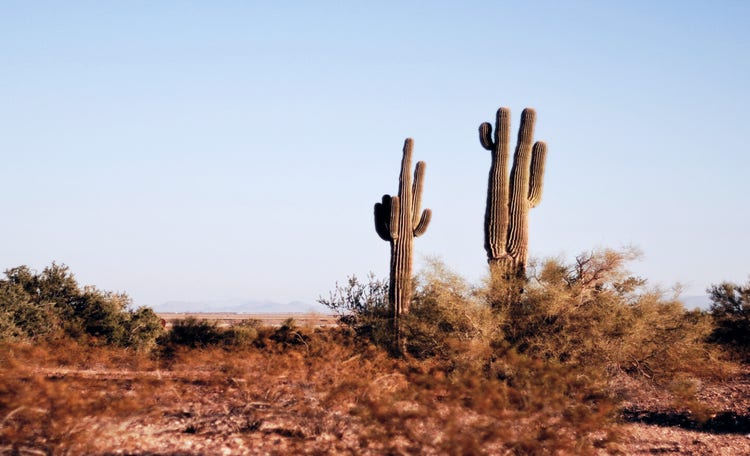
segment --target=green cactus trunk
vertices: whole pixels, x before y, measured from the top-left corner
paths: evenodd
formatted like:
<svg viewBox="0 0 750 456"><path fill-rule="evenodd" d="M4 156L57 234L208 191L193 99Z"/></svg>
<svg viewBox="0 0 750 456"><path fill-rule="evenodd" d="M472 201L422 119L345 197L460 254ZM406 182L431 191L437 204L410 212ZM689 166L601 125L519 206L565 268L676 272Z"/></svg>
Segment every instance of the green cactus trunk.
<svg viewBox="0 0 750 456"><path fill-rule="evenodd" d="M523 111L510 175L508 175L508 168L510 141L510 109L501 107L497 112L494 136L491 124L486 122L480 125L479 130L480 141L483 147L492 152L492 162L489 177L487 203L485 217L485 248L490 269L492 299L494 305L518 301L526 280L526 265L528 253L528 221L529 209L535 207L540 202L543 188L543 178L546 153L546 143L539 141L532 145L536 112L528 107Z"/></svg>
<svg viewBox="0 0 750 456"><path fill-rule="evenodd" d="M424 177L425 163L420 161L416 165L413 184L410 176L413 139L407 138L404 144L399 183L398 196L384 195L381 202L375 204L374 215L376 232L382 239L390 242L391 250L389 298L393 318L398 329L398 318L408 313L412 295L413 239L423 234L426 230L431 218L431 210L420 211Z"/></svg>

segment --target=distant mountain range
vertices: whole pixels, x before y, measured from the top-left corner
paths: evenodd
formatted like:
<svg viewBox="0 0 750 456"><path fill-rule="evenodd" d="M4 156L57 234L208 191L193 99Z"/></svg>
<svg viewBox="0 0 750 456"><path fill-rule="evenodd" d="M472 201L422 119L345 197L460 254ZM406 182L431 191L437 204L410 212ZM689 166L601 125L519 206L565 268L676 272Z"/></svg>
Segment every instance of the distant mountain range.
<svg viewBox="0 0 750 456"><path fill-rule="evenodd" d="M307 313L312 312L324 314L332 313L329 309L324 306L317 303L313 304L299 301L295 301L287 303L280 303L269 301L231 299L229 300L187 301L170 301L152 307L157 312L199 312L216 313L220 312L233 313L291 313L302 312Z"/></svg>

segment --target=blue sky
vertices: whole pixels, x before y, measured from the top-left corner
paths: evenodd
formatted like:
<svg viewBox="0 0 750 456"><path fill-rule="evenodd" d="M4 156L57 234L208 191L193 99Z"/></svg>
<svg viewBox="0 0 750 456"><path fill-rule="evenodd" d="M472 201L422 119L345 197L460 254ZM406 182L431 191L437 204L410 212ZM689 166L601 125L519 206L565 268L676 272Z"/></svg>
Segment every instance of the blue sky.
<svg viewBox="0 0 750 456"><path fill-rule="evenodd" d="M4 198L0 232L0 269L25 264L40 270L52 261L68 264L81 282L130 294L136 305L156 306L170 300L262 299L312 302L349 274L388 274L388 247L373 230L372 206L383 193L395 193L402 142L408 136L415 138L415 158L428 162L423 205L434 210L432 225L414 244L418 258L437 256L470 280L479 281L486 269L482 230L489 155L479 144L476 129L502 105L512 108L515 129L521 110L528 105L537 109L536 138L549 143L544 199L531 213L531 255L571 257L589 248L637 245L645 254L631 269L666 289L680 281L692 295L721 280L745 281L750 273L750 150L745 137L750 118L750 4L746 2L186 2L4 2L0 3L0 189Z"/></svg>

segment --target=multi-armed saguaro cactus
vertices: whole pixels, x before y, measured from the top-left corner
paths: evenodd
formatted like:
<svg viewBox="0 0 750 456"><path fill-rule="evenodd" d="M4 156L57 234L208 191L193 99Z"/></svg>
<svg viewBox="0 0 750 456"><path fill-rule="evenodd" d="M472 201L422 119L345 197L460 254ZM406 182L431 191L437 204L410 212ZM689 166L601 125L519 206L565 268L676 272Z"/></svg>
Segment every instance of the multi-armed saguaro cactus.
<svg viewBox="0 0 750 456"><path fill-rule="evenodd" d="M414 180L413 185L410 177L413 142L412 138L407 138L404 144L399 183L398 196L383 195L381 203L376 203L374 208L375 230L382 239L390 242L391 250L389 299L395 320L408 312L412 294L413 238L422 235L426 230L431 218L430 208L420 212L420 208L424 177L425 163L421 161L417 163L414 173Z"/></svg>
<svg viewBox="0 0 750 456"><path fill-rule="evenodd" d="M483 147L492 152L492 162L489 177L487 203L485 217L485 249L487 253L493 292L502 292L506 299L516 299L521 292L526 276L526 266L528 246L528 219L529 209L534 207L542 200L543 178L546 153L546 143L539 141L532 145L536 112L530 108L523 110L510 177L508 173L509 143L510 137L510 109L502 107L497 112L494 136L491 123L482 123L479 128L480 141ZM496 298L503 295L494 294Z"/></svg>

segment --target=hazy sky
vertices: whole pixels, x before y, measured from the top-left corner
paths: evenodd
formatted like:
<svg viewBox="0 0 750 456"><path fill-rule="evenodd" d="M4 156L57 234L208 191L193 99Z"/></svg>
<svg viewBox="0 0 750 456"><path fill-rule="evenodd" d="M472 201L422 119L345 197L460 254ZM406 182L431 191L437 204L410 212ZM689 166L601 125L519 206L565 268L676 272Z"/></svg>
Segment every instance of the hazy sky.
<svg viewBox="0 0 750 456"><path fill-rule="evenodd" d="M750 273L750 150L747 133L750 117L750 1L537 2L311 2L3 1L0 5L0 218L0 270L24 264L39 270L53 261L69 265L81 283L129 293L137 305L156 305L171 300L263 299L312 302L350 274L387 276L389 248L374 232L371 207L385 193L396 193L402 142L409 135L415 139L415 159L428 162L423 203L434 211L432 225L415 243L417 259L436 255L469 280L478 281L486 271L482 228L490 154L479 145L477 127L503 105L512 108L514 131L524 106L537 108L536 138L549 143L544 198L531 215L531 256L572 256L593 247L639 246L645 257L631 268L655 285L684 284L691 295L721 280L745 281Z"/></svg>

